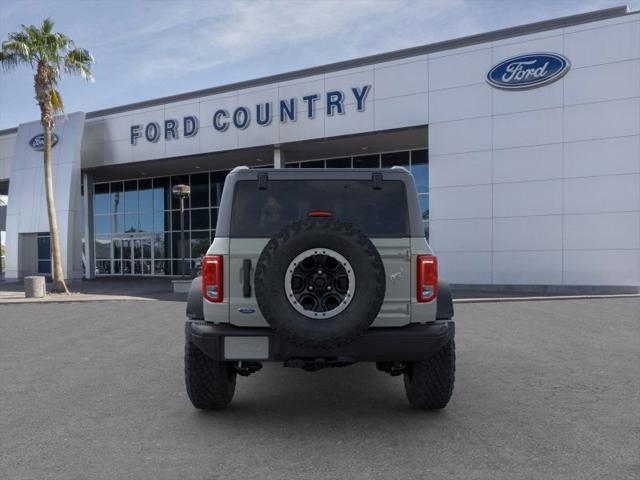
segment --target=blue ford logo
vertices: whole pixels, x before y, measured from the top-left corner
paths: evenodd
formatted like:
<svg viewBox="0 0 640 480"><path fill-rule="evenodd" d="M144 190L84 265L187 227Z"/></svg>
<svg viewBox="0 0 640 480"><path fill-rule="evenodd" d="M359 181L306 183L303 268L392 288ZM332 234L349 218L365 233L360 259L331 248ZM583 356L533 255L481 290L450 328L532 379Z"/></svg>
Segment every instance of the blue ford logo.
<svg viewBox="0 0 640 480"><path fill-rule="evenodd" d="M567 73L570 67L570 63L568 59L560 54L550 53L534 53L513 57L505 60L493 67L487 75L487 82L496 88L512 90L534 88L547 84L559 79Z"/></svg>
<svg viewBox="0 0 640 480"><path fill-rule="evenodd" d="M256 309L252 307L241 307L237 309L240 313L247 314L252 314L256 312Z"/></svg>
<svg viewBox="0 0 640 480"><path fill-rule="evenodd" d="M38 134L31 138L29 144L34 150L39 151L44 151L45 145L44 134ZM51 144L52 148L58 143L59 137L54 133L52 133L52 140Z"/></svg>

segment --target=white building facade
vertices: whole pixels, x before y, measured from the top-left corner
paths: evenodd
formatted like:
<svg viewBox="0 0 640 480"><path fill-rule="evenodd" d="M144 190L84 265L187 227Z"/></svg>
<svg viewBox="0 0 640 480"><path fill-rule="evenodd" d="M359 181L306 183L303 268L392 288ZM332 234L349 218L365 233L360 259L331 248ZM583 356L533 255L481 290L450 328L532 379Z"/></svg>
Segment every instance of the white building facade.
<svg viewBox="0 0 640 480"><path fill-rule="evenodd" d="M613 8L201 91L96 112L71 114L57 123L54 153L55 192L63 245L65 271L72 279L97 275L174 275L179 251L175 200L171 200L170 186L189 182L193 193L187 214L187 250L194 263L214 236L218 192L226 172L236 165L290 167L345 168L405 166L415 174L429 240L439 259L442 275L454 284L559 289L600 288L609 291L637 291L640 284L640 13ZM50 268L41 156L38 147L39 124L35 122L0 132L0 194L8 194L6 279L15 279Z"/></svg>

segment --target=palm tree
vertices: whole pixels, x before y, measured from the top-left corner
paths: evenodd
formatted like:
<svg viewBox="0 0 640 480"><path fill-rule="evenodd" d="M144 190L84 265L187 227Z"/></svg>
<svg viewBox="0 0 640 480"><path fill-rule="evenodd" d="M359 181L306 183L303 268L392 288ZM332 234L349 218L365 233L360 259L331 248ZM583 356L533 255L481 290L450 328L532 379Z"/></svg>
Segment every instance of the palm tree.
<svg viewBox="0 0 640 480"><path fill-rule="evenodd" d="M30 66L35 72L34 79L35 96L41 112L40 120L44 131L44 159L45 183L52 250L53 270L53 291L69 293L62 268L52 176L52 134L56 113L63 113L63 103L57 87L63 74L78 74L87 80L92 80L90 67L94 62L93 56L85 49L76 47L75 43L68 36L53 31L54 23L48 18L42 21L40 27L23 25L19 32L10 33L7 40L2 43L0 53L0 62L4 70L10 70L22 65Z"/></svg>

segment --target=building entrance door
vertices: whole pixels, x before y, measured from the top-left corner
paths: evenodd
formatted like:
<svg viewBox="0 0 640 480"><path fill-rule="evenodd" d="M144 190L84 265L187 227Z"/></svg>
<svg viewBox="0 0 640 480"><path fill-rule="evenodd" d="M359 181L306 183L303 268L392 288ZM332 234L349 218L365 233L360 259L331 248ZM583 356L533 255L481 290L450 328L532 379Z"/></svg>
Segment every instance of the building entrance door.
<svg viewBox="0 0 640 480"><path fill-rule="evenodd" d="M152 237L122 237L113 239L114 251L113 250L114 259L114 266L113 273L116 275L153 275L153 260Z"/></svg>

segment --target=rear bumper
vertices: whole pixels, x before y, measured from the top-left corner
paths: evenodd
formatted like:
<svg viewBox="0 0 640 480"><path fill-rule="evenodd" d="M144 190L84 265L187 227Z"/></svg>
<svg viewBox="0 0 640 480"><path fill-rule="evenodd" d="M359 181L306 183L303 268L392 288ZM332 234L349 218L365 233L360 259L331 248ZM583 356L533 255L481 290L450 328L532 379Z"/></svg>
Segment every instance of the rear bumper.
<svg viewBox="0 0 640 480"><path fill-rule="evenodd" d="M236 327L229 325L218 325L197 321L187 321L186 338L212 359L222 361L285 361L295 359L323 359L341 362L370 361L380 362L397 361L413 361L427 359L455 336L455 326L453 320L443 320L424 324L415 324L397 328L371 328L350 344L334 349L311 349L290 344L275 335L271 328L258 328Z"/></svg>

